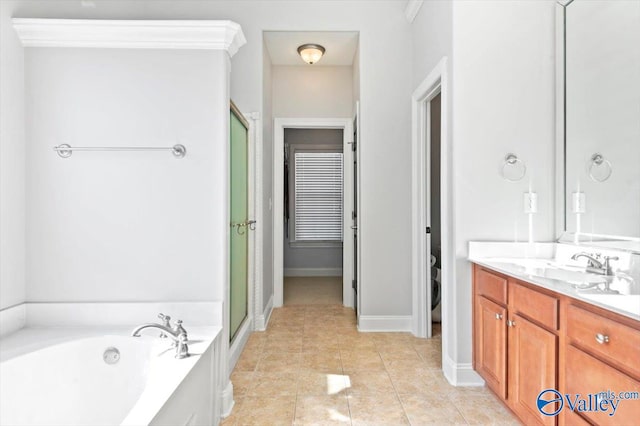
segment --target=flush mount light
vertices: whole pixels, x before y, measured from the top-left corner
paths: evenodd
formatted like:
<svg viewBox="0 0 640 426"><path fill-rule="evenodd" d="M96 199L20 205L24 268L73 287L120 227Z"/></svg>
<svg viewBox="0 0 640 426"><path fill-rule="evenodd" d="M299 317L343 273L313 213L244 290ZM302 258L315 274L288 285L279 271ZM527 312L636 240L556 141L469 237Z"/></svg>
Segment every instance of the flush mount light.
<svg viewBox="0 0 640 426"><path fill-rule="evenodd" d="M304 44L298 47L297 51L303 60L307 63L311 65L319 61L325 52L325 48L323 46L316 44Z"/></svg>

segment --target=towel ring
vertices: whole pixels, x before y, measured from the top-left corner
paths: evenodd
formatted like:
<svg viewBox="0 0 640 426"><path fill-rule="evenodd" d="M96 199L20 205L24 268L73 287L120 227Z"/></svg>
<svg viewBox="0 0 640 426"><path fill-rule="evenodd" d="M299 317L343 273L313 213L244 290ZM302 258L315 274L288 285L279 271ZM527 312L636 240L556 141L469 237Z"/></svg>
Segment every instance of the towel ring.
<svg viewBox="0 0 640 426"><path fill-rule="evenodd" d="M612 166L609 160L605 159L603 155L599 153L594 153L591 157L589 161L588 174L591 179L596 182L604 182L609 179L612 173ZM597 176L599 170L604 174L601 176ZM595 172L596 176L593 176Z"/></svg>
<svg viewBox="0 0 640 426"><path fill-rule="evenodd" d="M514 153L509 153L505 156L503 165L501 171L501 176L506 180L512 182L516 182L521 180L525 176L526 172L526 166L523 161L519 159Z"/></svg>

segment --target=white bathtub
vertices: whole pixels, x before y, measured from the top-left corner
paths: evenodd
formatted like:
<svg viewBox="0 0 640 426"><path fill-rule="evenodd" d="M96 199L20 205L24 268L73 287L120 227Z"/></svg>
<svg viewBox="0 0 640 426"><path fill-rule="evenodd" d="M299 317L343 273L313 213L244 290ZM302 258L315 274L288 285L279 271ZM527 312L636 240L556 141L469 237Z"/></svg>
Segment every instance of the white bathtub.
<svg viewBox="0 0 640 426"><path fill-rule="evenodd" d="M5 360L0 363L0 425L84 425L202 425L218 424L213 415L212 404L213 398L212 373L214 361L212 344L220 329L213 327L200 327L196 333L190 331L189 349L193 355L184 359L174 359L175 350L170 348L170 340L153 337L128 337L128 329L124 329L116 335L100 335L100 330L82 329L23 329L1 341ZM108 364L103 359L104 350L112 347L118 349L120 354L118 363ZM157 336L154 330L146 330L150 336Z"/></svg>

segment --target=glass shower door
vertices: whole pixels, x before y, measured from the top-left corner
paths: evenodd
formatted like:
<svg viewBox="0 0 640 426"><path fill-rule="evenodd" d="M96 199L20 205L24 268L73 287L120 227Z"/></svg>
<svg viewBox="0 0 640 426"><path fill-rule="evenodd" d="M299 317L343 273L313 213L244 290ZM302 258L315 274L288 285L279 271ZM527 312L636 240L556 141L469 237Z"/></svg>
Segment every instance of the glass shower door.
<svg viewBox="0 0 640 426"><path fill-rule="evenodd" d="M231 221L230 240L230 340L233 340L248 313L248 305L247 301L248 293L248 207L248 123L232 103L230 118L230 217Z"/></svg>

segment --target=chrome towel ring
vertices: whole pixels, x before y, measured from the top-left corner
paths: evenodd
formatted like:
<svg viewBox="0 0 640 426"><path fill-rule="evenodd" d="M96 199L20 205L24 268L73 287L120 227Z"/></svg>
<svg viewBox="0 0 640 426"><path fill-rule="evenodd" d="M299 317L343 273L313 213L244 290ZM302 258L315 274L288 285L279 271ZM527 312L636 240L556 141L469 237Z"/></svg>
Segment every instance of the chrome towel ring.
<svg viewBox="0 0 640 426"><path fill-rule="evenodd" d="M612 165L610 161L604 158L602 154L598 153L594 153L590 158L588 165L588 175L593 181L602 183L609 179L612 173Z"/></svg>
<svg viewBox="0 0 640 426"><path fill-rule="evenodd" d="M526 174L526 166L523 161L519 159L516 155L512 153L508 153L505 157L501 170L501 176L506 180L512 182L516 182L522 180Z"/></svg>

